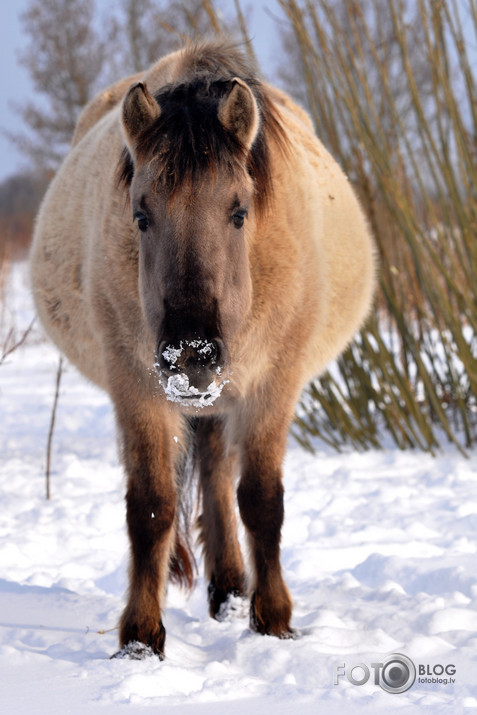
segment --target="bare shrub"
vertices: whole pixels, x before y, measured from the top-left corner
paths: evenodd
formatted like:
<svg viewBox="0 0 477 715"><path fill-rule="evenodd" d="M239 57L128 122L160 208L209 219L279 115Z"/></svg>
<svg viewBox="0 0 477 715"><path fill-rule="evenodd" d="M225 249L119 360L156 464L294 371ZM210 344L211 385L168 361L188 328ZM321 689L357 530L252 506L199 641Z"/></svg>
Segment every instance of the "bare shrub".
<svg viewBox="0 0 477 715"><path fill-rule="evenodd" d="M312 385L297 421L299 438L307 445L315 434L339 447L349 441L358 447L380 444L386 430L400 447L417 446L432 451L440 444L442 434L462 448L477 440L477 302L475 296L477 264L476 140L477 134L475 52L477 13L473 2L419 0L411 4L396 0L346 0L342 2L279 0L292 29L287 39L305 81L300 85L316 127L357 188L377 241L380 261L380 288L375 315L340 361L337 369Z"/></svg>

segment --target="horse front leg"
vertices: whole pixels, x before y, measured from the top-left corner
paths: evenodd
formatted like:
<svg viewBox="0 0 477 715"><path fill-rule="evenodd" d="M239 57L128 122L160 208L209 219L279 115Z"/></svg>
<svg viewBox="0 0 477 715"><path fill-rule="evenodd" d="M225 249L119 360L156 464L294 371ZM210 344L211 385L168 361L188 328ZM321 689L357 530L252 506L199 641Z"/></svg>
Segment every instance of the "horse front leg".
<svg viewBox="0 0 477 715"><path fill-rule="evenodd" d="M234 483L237 470L237 454L228 452L224 436L224 426L221 418L201 418L197 430L197 444L202 500L202 513L199 520L204 553L206 576L209 582L208 590L209 612L212 617L218 617L222 606L230 595L240 596L245 594L245 583L244 566L237 536L235 509L235 494Z"/></svg>
<svg viewBox="0 0 477 715"><path fill-rule="evenodd" d="M174 475L173 438L167 421L158 413L156 405L138 414L128 410L118 415L123 438L123 457L127 474L128 484L126 497L127 521L131 551L129 598L120 622L120 644L122 648L128 644L137 641L148 646L162 659L164 655L165 631L162 621L161 612L169 570L170 557L174 546L177 495Z"/></svg>
<svg viewBox="0 0 477 715"><path fill-rule="evenodd" d="M282 463L285 451L288 422L280 424L270 424L270 420L250 421L248 432L244 444L242 475L238 490L238 501L241 516L247 531L254 570L254 580L250 616L251 627L259 633L273 635L283 638L293 634L290 624L292 609L292 601L282 576L280 561L280 541L284 512L284 491L282 483Z"/></svg>

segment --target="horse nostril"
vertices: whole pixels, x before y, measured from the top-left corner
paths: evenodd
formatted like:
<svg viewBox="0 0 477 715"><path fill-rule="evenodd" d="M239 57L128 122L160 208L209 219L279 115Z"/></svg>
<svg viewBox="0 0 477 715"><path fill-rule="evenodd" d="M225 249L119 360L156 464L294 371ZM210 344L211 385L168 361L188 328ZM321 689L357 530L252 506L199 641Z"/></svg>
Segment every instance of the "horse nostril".
<svg viewBox="0 0 477 715"><path fill-rule="evenodd" d="M219 349L216 341L198 340L193 342L192 345L194 352L192 358L194 360L202 367L207 367L216 365L219 353Z"/></svg>
<svg viewBox="0 0 477 715"><path fill-rule="evenodd" d="M197 365L203 368L219 372L225 363L225 355L226 353L224 343L219 337L213 340L203 340L191 341L195 351L195 360Z"/></svg>
<svg viewBox="0 0 477 715"><path fill-rule="evenodd" d="M166 341L162 341L159 345L156 364L162 370L173 372L179 369L179 361L183 350L181 342L178 348L176 347Z"/></svg>
<svg viewBox="0 0 477 715"><path fill-rule="evenodd" d="M222 367L224 362L225 352L223 341L219 338L213 340L197 338L189 339L185 339L176 344L172 344L166 341L159 342L156 366L162 371L166 373L185 372L192 370L206 370L219 372Z"/></svg>

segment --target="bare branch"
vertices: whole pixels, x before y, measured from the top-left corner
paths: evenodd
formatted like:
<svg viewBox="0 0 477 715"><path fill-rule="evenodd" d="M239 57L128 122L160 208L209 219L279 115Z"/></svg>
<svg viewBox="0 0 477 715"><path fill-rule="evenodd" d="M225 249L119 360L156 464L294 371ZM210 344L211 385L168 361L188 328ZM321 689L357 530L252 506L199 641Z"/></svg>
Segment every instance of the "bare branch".
<svg viewBox="0 0 477 715"><path fill-rule="evenodd" d="M31 332L37 318L33 318L30 324L20 337L19 339L15 339L15 331L13 326L8 332L3 344L2 351L0 358L0 365L2 365L8 356L23 345Z"/></svg>
<svg viewBox="0 0 477 715"><path fill-rule="evenodd" d="M56 385L49 430L47 445L46 470L46 499L50 500L50 484L51 462L51 452L56 415L63 369L63 359L60 355L56 377Z"/></svg>

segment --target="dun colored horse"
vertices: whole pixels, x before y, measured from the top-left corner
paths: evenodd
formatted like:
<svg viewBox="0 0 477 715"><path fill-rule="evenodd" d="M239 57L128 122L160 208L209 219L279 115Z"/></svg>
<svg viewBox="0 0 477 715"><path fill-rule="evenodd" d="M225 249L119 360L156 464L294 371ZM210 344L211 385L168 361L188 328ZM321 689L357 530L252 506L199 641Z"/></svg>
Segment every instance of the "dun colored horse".
<svg viewBox="0 0 477 715"><path fill-rule="evenodd" d="M120 647L138 642L164 657L165 632L161 618L168 576L193 584L194 569L180 519L186 455L193 440L201 495L200 538L203 545L210 615L218 618L231 594L251 595L250 624L258 633L289 637L292 603L280 567L280 535L283 517L282 463L294 407L304 385L343 350L368 313L374 286L373 245L363 214L345 175L315 136L310 119L287 95L257 79L240 52L226 41L193 44L163 58L144 73L120 81L96 97L80 116L70 152L50 186L38 216L32 252L32 285L38 313L49 336L86 377L108 391L114 405L128 480L126 500L131 559L129 598L120 622ZM249 542L252 567L248 585L236 532L235 495Z"/></svg>

